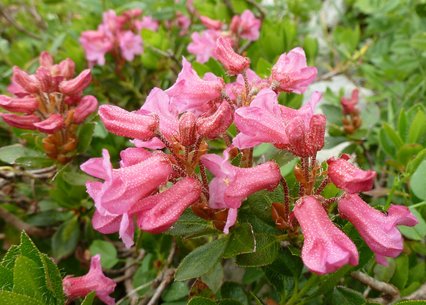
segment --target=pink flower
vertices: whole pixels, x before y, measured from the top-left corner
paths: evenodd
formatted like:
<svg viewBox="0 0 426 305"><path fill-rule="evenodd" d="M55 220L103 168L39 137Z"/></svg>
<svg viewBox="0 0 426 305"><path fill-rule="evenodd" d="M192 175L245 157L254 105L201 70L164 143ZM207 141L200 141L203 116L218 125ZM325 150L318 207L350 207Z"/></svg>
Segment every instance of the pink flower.
<svg viewBox="0 0 426 305"><path fill-rule="evenodd" d="M48 118L40 122L34 123L34 125L39 131L44 132L49 134L53 134L64 126L64 120L62 115L60 114L51 114Z"/></svg>
<svg viewBox="0 0 426 305"><path fill-rule="evenodd" d="M143 50L142 43L142 39L140 35L136 34L135 34L131 31L126 31L119 34L119 43L121 51L122 57L128 61L132 61L136 55L142 54Z"/></svg>
<svg viewBox="0 0 426 305"><path fill-rule="evenodd" d="M1 95L0 96L0 107L1 107L6 110L13 112L18 112L22 113L29 114L33 113L38 107L38 102L37 98L29 96L25 96L21 98L12 98L7 96Z"/></svg>
<svg viewBox="0 0 426 305"><path fill-rule="evenodd" d="M116 284L112 279L107 277L103 274L101 265L100 261L101 259L100 255L96 255L92 257L89 271L86 275L78 277L66 276L63 280L63 288L66 295L71 299L80 297L84 297L91 292L94 291L96 292L96 296L107 305L114 305L115 303L114 299L108 295L114 291Z"/></svg>
<svg viewBox="0 0 426 305"><path fill-rule="evenodd" d="M350 157L344 153L339 159L331 158L327 160L328 166L328 176L335 185L340 188L349 193L355 193L367 191L371 190L373 186L375 177L376 177L376 172L370 170L366 171L362 170L358 168L348 161Z"/></svg>
<svg viewBox="0 0 426 305"><path fill-rule="evenodd" d="M112 234L118 232L120 237L127 248L131 248L134 243L134 226L132 217L126 213L122 214L116 214L104 213L105 215L101 214L98 210L95 210L92 220L92 225L95 230L103 234Z"/></svg>
<svg viewBox="0 0 426 305"><path fill-rule="evenodd" d="M196 32L192 33L191 38L192 40L187 49L189 53L196 55L196 60L201 63L206 63L210 57L214 57L214 51L216 47L216 41L219 36L220 38L221 32L219 31L211 30L207 30L200 33Z"/></svg>
<svg viewBox="0 0 426 305"><path fill-rule="evenodd" d="M196 144L195 143L197 139L196 116L191 112L185 112L179 119L179 142L183 145L187 147L192 146L190 145Z"/></svg>
<svg viewBox="0 0 426 305"><path fill-rule="evenodd" d="M138 221L138 226L144 231L152 233L161 233L167 230L176 222L187 207L194 203L200 198L201 192L201 184L197 179L186 177L179 181L163 192L147 197L139 201L131 212L136 214Z"/></svg>
<svg viewBox="0 0 426 305"><path fill-rule="evenodd" d="M182 36L186 35L191 24L191 20L185 15L179 12L177 12L176 17L176 26L180 29L179 35Z"/></svg>
<svg viewBox="0 0 426 305"><path fill-rule="evenodd" d="M222 90L224 89L224 83L222 79L211 74L209 75L205 75L202 80L193 69L191 64L183 57L183 67L181 72L180 72L174 85L166 91L171 99L171 103L181 112L188 111L192 111L196 114L206 112L210 107L209 102L215 101L221 97Z"/></svg>
<svg viewBox="0 0 426 305"><path fill-rule="evenodd" d="M227 128L232 124L233 118L233 109L231 105L227 101L223 101L215 111L211 113L206 113L200 116L196 121L198 134L205 137L212 139L216 138L226 132Z"/></svg>
<svg viewBox="0 0 426 305"><path fill-rule="evenodd" d="M98 106L98 102L97 100L94 96L88 95L82 98L79 102L76 108L73 116L73 120L76 124L80 124L81 123L91 114L96 111L96 110Z"/></svg>
<svg viewBox="0 0 426 305"><path fill-rule="evenodd" d="M349 220L356 228L366 243L376 255L376 259L380 264L387 265L385 257L396 257L403 251L403 239L401 234L397 228L397 225L413 226L417 224L417 220L407 207L399 205L391 205L386 215L380 212L367 204L357 194L346 194L343 198L338 201L338 209L341 217Z"/></svg>
<svg viewBox="0 0 426 305"><path fill-rule="evenodd" d="M100 179L104 180L104 182L87 182L86 186L89 194L94 199L97 210L103 215L121 215L127 213L137 201L149 195L161 185L167 182L172 173L172 167L169 160L164 153L160 152L148 155L144 153L139 162L133 165L125 166L114 170L109 160L109 155L107 150L103 150L103 158L92 158L81 165L81 169L88 174Z"/></svg>
<svg viewBox="0 0 426 305"><path fill-rule="evenodd" d="M35 123L40 122L40 120L37 116L33 114L29 115L24 115L24 116L8 113L2 113L0 116L3 118L4 122L13 127L24 129L33 130L37 129L34 125Z"/></svg>
<svg viewBox="0 0 426 305"><path fill-rule="evenodd" d="M226 150L224 158L214 154L208 154L201 157L201 162L213 173L214 177L209 186L209 206L214 209L219 209L230 208L228 215L228 219L224 229L225 234L229 232L229 228L235 223L237 210L245 199L252 194L263 189L272 190L277 186L281 178L280 170L277 164L271 161L251 168L240 168L232 165L229 161L229 156Z"/></svg>
<svg viewBox="0 0 426 305"><path fill-rule="evenodd" d="M239 73L235 82L231 83L227 83L225 89L228 95L232 100L236 100L241 94L245 89L245 85L243 76ZM259 91L270 86L269 81L258 76L254 71L249 68L248 67L245 71L250 88ZM238 103L239 106L242 103Z"/></svg>
<svg viewBox="0 0 426 305"><path fill-rule="evenodd" d="M13 74L12 79L13 83L14 83L24 89L26 93L30 94L33 93L38 93L40 88L40 84L38 80L34 75L30 75L18 67L14 66L16 67L13 67Z"/></svg>
<svg viewBox="0 0 426 305"><path fill-rule="evenodd" d="M59 91L66 95L76 95L81 94L81 93L90 83L92 79L90 69L87 69L83 71L76 77L74 79L63 81L59 84Z"/></svg>
<svg viewBox="0 0 426 305"><path fill-rule="evenodd" d="M154 19L150 16L144 16L141 21L135 21L136 28L139 30L146 29L153 31L157 31L159 26L159 25L158 21Z"/></svg>
<svg viewBox="0 0 426 305"><path fill-rule="evenodd" d="M145 115L135 112L129 112L119 107L110 105L101 105L98 112L105 126L108 131L117 135L144 140L148 140L153 137L158 126L158 117L150 115Z"/></svg>
<svg viewBox="0 0 426 305"><path fill-rule="evenodd" d="M304 242L302 250L302 260L309 270L318 274L324 274L334 272L346 264L357 265L359 257L356 247L348 237L332 223L320 202L314 196L305 196L298 200L294 209L294 214L300 225L304 236Z"/></svg>
<svg viewBox="0 0 426 305"><path fill-rule="evenodd" d="M221 21L212 19L206 16L200 16L200 20L205 27L210 30L221 30L222 26L223 28L223 24Z"/></svg>
<svg viewBox="0 0 426 305"><path fill-rule="evenodd" d="M317 74L317 69L314 67L307 67L305 52L301 47L292 49L289 53L285 53L280 56L277 62L272 68L271 78L274 88L279 91L291 92L301 94L305 92L307 88L314 80Z"/></svg>
<svg viewBox="0 0 426 305"><path fill-rule="evenodd" d="M217 39L216 43L216 47L214 51L214 55L217 60L220 61L230 75L236 75L246 70L250 65L250 60L246 57L244 57L236 53L232 47L230 39L222 36Z"/></svg>
<svg viewBox="0 0 426 305"><path fill-rule="evenodd" d="M246 9L240 16L233 16L230 27L231 31L237 35L245 39L252 41L256 41L259 37L259 32L261 24L260 20L256 18L252 12Z"/></svg>
<svg viewBox="0 0 426 305"><path fill-rule="evenodd" d="M100 31L86 31L81 34L80 40L79 40L81 44L85 51L86 59L92 64L105 65L105 54L112 50L113 46L113 42L111 37Z"/></svg>
<svg viewBox="0 0 426 305"><path fill-rule="evenodd" d="M357 88L352 91L351 97L352 98L348 99L344 97L341 98L341 104L343 109L343 113L346 114L351 114L356 112L359 101L359 91Z"/></svg>

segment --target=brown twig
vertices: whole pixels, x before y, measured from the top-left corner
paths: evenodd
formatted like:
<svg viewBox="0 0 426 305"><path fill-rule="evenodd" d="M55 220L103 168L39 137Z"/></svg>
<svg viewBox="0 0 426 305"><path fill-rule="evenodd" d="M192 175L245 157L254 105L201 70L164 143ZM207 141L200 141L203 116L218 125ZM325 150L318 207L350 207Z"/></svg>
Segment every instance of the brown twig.
<svg viewBox="0 0 426 305"><path fill-rule="evenodd" d="M51 230L43 229L31 226L31 225L24 222L19 218L2 207L0 207L0 218L1 218L7 223L13 226L20 231L25 231L28 235L32 236L41 237L46 237L51 236L52 232Z"/></svg>
<svg viewBox="0 0 426 305"><path fill-rule="evenodd" d="M377 291L383 292L383 293L392 297L392 299L396 298L399 296L399 292L397 288L396 287L392 285L378 280L360 271L353 271L352 273L351 271L351 276L355 279Z"/></svg>
<svg viewBox="0 0 426 305"><path fill-rule="evenodd" d="M7 13L5 9L1 4L0 7L0 15L4 17L4 19L17 29L18 31L22 32L31 37L40 40L41 38L42 37L29 31L25 28L15 21L15 19Z"/></svg>

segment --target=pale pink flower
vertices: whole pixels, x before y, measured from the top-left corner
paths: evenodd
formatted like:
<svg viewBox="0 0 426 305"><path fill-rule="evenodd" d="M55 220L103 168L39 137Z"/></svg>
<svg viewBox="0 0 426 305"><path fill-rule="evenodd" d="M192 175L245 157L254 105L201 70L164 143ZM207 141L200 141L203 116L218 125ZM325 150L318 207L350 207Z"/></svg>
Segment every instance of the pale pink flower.
<svg viewBox="0 0 426 305"><path fill-rule="evenodd" d="M328 166L328 176L333 183L338 187L349 193L355 193L367 191L371 190L373 186L375 177L376 177L376 172L371 170L365 171L357 167L348 161L350 157L344 153L339 159L331 158L327 160Z"/></svg>
<svg viewBox="0 0 426 305"><path fill-rule="evenodd" d="M193 69L191 64L183 57L182 71L180 72L174 85L166 91L171 99L171 103L181 112L188 111L192 111L196 114L202 113L211 108L208 102L213 102L221 97L222 91L224 88L224 83L222 79L211 74L205 75L202 80Z"/></svg>
<svg viewBox="0 0 426 305"><path fill-rule="evenodd" d="M417 220L407 207L399 205L391 205L386 215L370 206L365 202L356 194L346 194L338 201L338 209L341 217L350 221L358 231L365 242L376 255L376 260L380 263L386 265L386 257L396 257L403 251L403 239L401 234L397 228L397 225L413 226L417 224Z"/></svg>
<svg viewBox="0 0 426 305"><path fill-rule="evenodd" d="M244 57L236 53L233 48L230 39L226 37L220 36L216 41L216 47L214 51L214 56L218 61L222 63L222 64L230 75L236 75L241 73L247 69L250 65L250 60L246 57Z"/></svg>
<svg viewBox="0 0 426 305"><path fill-rule="evenodd" d="M79 40L81 44L85 51L86 58L92 65L95 64L101 65L101 66L105 64L105 54L112 50L113 46L113 41L111 37L103 32L99 31L84 31L81 35Z"/></svg>
<svg viewBox="0 0 426 305"><path fill-rule="evenodd" d="M223 26L223 24L221 21L212 19L206 16L200 16L200 20L205 27L210 30L221 30Z"/></svg>
<svg viewBox="0 0 426 305"><path fill-rule="evenodd" d="M142 54L143 52L142 39L140 35L139 34L135 34L131 31L124 31L126 32L121 32L118 37L120 49L121 51L122 57L128 61L132 61L136 55Z"/></svg>
<svg viewBox="0 0 426 305"><path fill-rule="evenodd" d="M186 35L188 32L189 28L191 24L191 20L185 15L177 11L175 23L176 21L176 25L180 30L179 35L182 36Z"/></svg>
<svg viewBox="0 0 426 305"><path fill-rule="evenodd" d="M196 60L201 63L205 63L210 59L208 58L214 57L214 51L216 47L216 40L220 37L221 33L220 31L210 30L205 31L192 33L191 38L192 40L187 49L189 53L196 55Z"/></svg>
<svg viewBox="0 0 426 305"><path fill-rule="evenodd" d="M345 234L332 223L320 202L314 196L306 196L301 198L297 201L293 212L301 227L304 238L302 253L302 259L305 265L309 270L318 274L324 274L334 272L343 266L349 264L354 266L358 264L359 256L355 245Z"/></svg>
<svg viewBox="0 0 426 305"><path fill-rule="evenodd" d="M111 105L101 105L98 112L105 126L108 131L117 135L133 138L144 140L149 140L153 137L158 126L158 118L154 115L144 115L137 112L129 112L119 107Z"/></svg>
<svg viewBox="0 0 426 305"><path fill-rule="evenodd" d="M352 92L350 100L345 97L342 97L341 100L341 104L343 109L343 113L346 114L351 114L355 112L356 112L359 101L359 91L356 87Z"/></svg>
<svg viewBox="0 0 426 305"><path fill-rule="evenodd" d="M272 190L277 186L281 178L279 167L275 162L271 161L265 163L251 168L240 168L232 165L229 161L229 156L226 150L223 158L215 154L208 154L201 157L201 162L213 173L214 177L209 186L209 206L214 209L220 209L229 208L228 219L224 229L225 234L229 232L229 228L235 223L237 210L241 205L244 200L252 194L263 189Z"/></svg>
<svg viewBox="0 0 426 305"><path fill-rule="evenodd" d="M135 21L136 28L139 30L146 29L156 32L158 29L159 25L158 21L154 19L150 16L144 16L141 21Z"/></svg>
<svg viewBox="0 0 426 305"><path fill-rule="evenodd" d="M80 297L84 297L88 294L93 291L95 292L97 297L103 302L108 305L114 305L115 301L112 297L108 296L115 291L116 284L113 280L105 276L102 271L101 263L101 259L100 255L96 255L92 257L89 271L86 275L78 277L66 276L63 280L63 285L64 293L71 299Z"/></svg>
<svg viewBox="0 0 426 305"><path fill-rule="evenodd" d="M251 41L255 41L259 38L261 22L259 18L258 20L250 10L246 10L240 15L234 16L231 21L230 30L237 35L243 38Z"/></svg>
<svg viewBox="0 0 426 305"><path fill-rule="evenodd" d="M303 49L299 47L297 47L288 52L281 55L276 63L272 68L271 79L274 89L278 91L292 92L300 94L304 93L309 85L315 80L317 73L317 69L314 67L308 67L307 65L305 53Z"/></svg>
<svg viewBox="0 0 426 305"><path fill-rule="evenodd" d="M131 213L136 214L138 221L138 227L144 231L152 233L161 233L167 230L176 222L187 207L194 203L200 198L201 192L201 183L195 178L186 177L177 182L168 189L157 194L149 196L139 201L134 207Z"/></svg>

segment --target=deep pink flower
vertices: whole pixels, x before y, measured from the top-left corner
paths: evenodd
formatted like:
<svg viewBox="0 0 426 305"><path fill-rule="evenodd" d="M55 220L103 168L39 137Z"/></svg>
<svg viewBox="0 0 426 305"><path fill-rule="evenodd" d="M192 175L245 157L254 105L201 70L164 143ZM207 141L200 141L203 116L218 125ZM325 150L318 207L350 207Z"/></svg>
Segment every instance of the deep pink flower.
<svg viewBox="0 0 426 305"><path fill-rule="evenodd" d="M145 115L135 112L129 112L119 107L110 105L101 105L98 112L105 126L108 131L117 135L144 140L148 140L153 137L158 126L158 117L150 115Z"/></svg>
<svg viewBox="0 0 426 305"><path fill-rule="evenodd" d="M25 116L9 113L1 113L0 116L3 118L4 122L13 127L24 129L33 130L37 129L34 125L35 123L40 122L40 118L33 114L29 115L23 115Z"/></svg>
<svg viewBox="0 0 426 305"><path fill-rule="evenodd" d="M357 194L346 194L338 201L338 209L341 217L350 221L358 231L366 243L376 255L376 260L380 263L386 265L386 257L396 257L403 251L403 239L401 234L397 228L397 225L413 226L417 224L417 220L407 207L399 205L391 205L386 215L375 209L362 200Z"/></svg>
<svg viewBox="0 0 426 305"><path fill-rule="evenodd" d="M113 46L113 41L111 37L103 32L99 31L86 31L81 34L80 40L79 40L81 44L85 51L86 59L92 64L105 65L105 54L112 50Z"/></svg>
<svg viewBox="0 0 426 305"><path fill-rule="evenodd" d="M239 16L233 16L230 27L231 31L237 35L243 38L251 41L255 41L259 38L261 22L260 19L255 18L254 14L250 10L246 10Z"/></svg>
<svg viewBox="0 0 426 305"><path fill-rule="evenodd" d="M305 52L301 47L297 47L288 52L281 55L276 63L272 68L271 79L275 90L280 91L291 92L301 94L305 92L307 88L314 80L317 74L317 69L314 67L307 67Z"/></svg>
<svg viewBox="0 0 426 305"><path fill-rule="evenodd" d="M226 132L227 128L232 124L233 118L233 109L231 105L227 101L223 101L215 111L211 111L212 113L207 112L199 117L196 122L197 126L197 130L199 135L212 139L216 138Z"/></svg>
<svg viewBox="0 0 426 305"><path fill-rule="evenodd" d="M34 75L30 75L18 67L14 66L16 67L13 67L13 74L12 79L14 83L18 85L22 88L29 94L34 93L38 93L40 88L40 84L38 80Z"/></svg>
<svg viewBox="0 0 426 305"><path fill-rule="evenodd" d="M108 213L115 215L121 215L127 213L137 201L149 195L161 185L167 182L172 173L172 167L170 162L164 153L159 152L149 155L140 156L145 157L150 156L133 165L122 167L114 170L109 160L109 155L107 150L103 150L103 157L90 159L81 165L81 169L88 174L100 179L104 180L104 182L87 182L86 186L89 194L93 199L97 210L103 215L108 215Z"/></svg>
<svg viewBox="0 0 426 305"><path fill-rule="evenodd" d="M49 52L45 51L40 52L39 61L40 66L50 67L54 64L54 60L52 56Z"/></svg>
<svg viewBox="0 0 426 305"><path fill-rule="evenodd" d="M226 150L223 158L215 154L208 154L201 157L201 162L213 173L214 177L209 186L209 206L214 209L219 209L230 208L228 215L228 220L224 229L225 234L229 232L229 228L235 223L237 210L245 199L252 194L263 189L272 190L277 186L281 178L279 167L275 162L271 161L265 163L251 168L240 168L232 165L229 161L229 156Z"/></svg>
<svg viewBox="0 0 426 305"><path fill-rule="evenodd" d="M222 26L223 28L223 24L221 21L212 19L206 16L200 16L200 20L205 27L210 30L221 30Z"/></svg>
<svg viewBox="0 0 426 305"><path fill-rule="evenodd" d="M153 233L160 233L165 231L171 227L176 222L187 207L194 203L200 198L201 192L201 185L199 181L194 178L187 177L182 179L163 192L147 197L139 201L133 208L132 213L136 214L138 221L138 225L141 230Z"/></svg>
<svg viewBox="0 0 426 305"><path fill-rule="evenodd" d="M39 131L50 134L53 134L64 126L64 120L62 115L60 114L54 113L56 114L51 114L48 118L42 121L35 123L34 124L34 125Z"/></svg>
<svg viewBox="0 0 426 305"><path fill-rule="evenodd" d="M144 16L141 21L135 21L136 28L139 30L146 29L153 31L157 31L159 26L159 25L158 21L154 19L150 16Z"/></svg>
<svg viewBox="0 0 426 305"><path fill-rule="evenodd" d="M82 97L75 109L73 117L73 121L78 124L82 123L89 115L96 111L97 107L98 107L98 103L97 99L93 96L89 95Z"/></svg>
<svg viewBox="0 0 426 305"><path fill-rule="evenodd" d="M101 263L101 259L100 255L96 255L92 257L89 271L86 275L78 277L66 276L63 280L63 288L66 295L71 299L80 297L84 297L91 292L95 291L97 297L107 305L114 305L115 301L112 297L108 296L115 290L116 284L113 280L105 276L102 271Z"/></svg>
<svg viewBox="0 0 426 305"><path fill-rule="evenodd" d="M235 75L239 74L247 69L250 65L250 60L246 57L244 57L236 53L232 47L230 39L222 36L216 40L216 47L214 51L214 57L219 61L220 61L230 75Z"/></svg>
<svg viewBox="0 0 426 305"><path fill-rule="evenodd" d="M174 85L166 91L171 99L171 103L181 112L188 111L192 111L196 114L206 112L210 107L209 102L213 101L221 97L222 90L224 89L224 83L222 79L211 74L209 75L205 75L202 80L193 69L191 64L183 57L182 71L180 72Z"/></svg>
<svg viewBox="0 0 426 305"><path fill-rule="evenodd" d="M140 35L139 34L135 34L131 31L126 31L121 33L118 37L121 53L124 59L128 61L132 61L136 55L142 54L143 52L142 39Z"/></svg>
<svg viewBox="0 0 426 305"><path fill-rule="evenodd" d="M59 87L59 89L63 94L68 95L76 95L81 94L81 93L90 83L92 79L90 69L85 69L87 70L82 71L78 76L73 79L60 82Z"/></svg>
<svg viewBox="0 0 426 305"><path fill-rule="evenodd" d="M189 53L196 55L196 60L200 63L205 63L210 59L208 58L214 57L214 51L216 47L216 40L220 37L221 33L220 31L210 30L205 31L192 33L191 38L192 40L187 49Z"/></svg>
<svg viewBox="0 0 426 305"><path fill-rule="evenodd" d="M356 87L352 92L350 100L344 97L341 98L341 104L343 109L343 113L346 114L350 114L356 112L359 101L359 91Z"/></svg>
<svg viewBox="0 0 426 305"><path fill-rule="evenodd" d="M0 96L0 107L6 110L13 112L17 112L21 113L30 114L34 112L38 107L38 102L37 98L30 96L26 96L19 98L12 98L7 96L1 95Z"/></svg>
<svg viewBox="0 0 426 305"><path fill-rule="evenodd" d="M333 224L319 201L314 196L305 196L297 201L294 210L294 214L301 227L304 238L304 242L302 250L302 260L309 270L318 274L332 273L346 264L357 265L359 257L356 247L352 241L339 229Z"/></svg>
<svg viewBox="0 0 426 305"><path fill-rule="evenodd" d="M350 157L344 153L339 159L331 158L327 160L328 166L328 176L335 185L340 188L349 193L355 193L367 191L371 190L373 186L375 177L376 177L376 172L371 170L365 171L357 167L348 161Z"/></svg>
<svg viewBox="0 0 426 305"><path fill-rule="evenodd" d="M179 119L179 142L183 145L187 147L191 146L192 145L196 142L197 138L196 117L192 112L185 112Z"/></svg>

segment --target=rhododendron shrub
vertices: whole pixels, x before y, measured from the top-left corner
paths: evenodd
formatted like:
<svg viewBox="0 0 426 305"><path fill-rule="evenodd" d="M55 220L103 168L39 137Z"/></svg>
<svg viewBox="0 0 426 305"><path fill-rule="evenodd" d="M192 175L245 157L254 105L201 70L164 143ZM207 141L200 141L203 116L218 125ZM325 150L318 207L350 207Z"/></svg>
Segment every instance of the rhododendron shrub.
<svg viewBox="0 0 426 305"><path fill-rule="evenodd" d="M0 304L71 305L111 304L220 305L409 304L425 300L426 207L425 178L426 113L423 105L426 87L421 83L425 68L422 28L424 5L416 2L393 1L392 5L359 1L347 3L280 1L210 0L108 1L97 4L79 0L65 2L36 0L18 5L8 2L1 5L0 70L0 200Z"/></svg>

